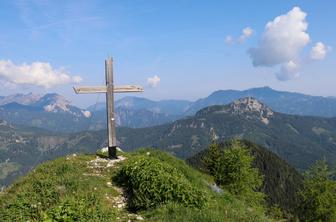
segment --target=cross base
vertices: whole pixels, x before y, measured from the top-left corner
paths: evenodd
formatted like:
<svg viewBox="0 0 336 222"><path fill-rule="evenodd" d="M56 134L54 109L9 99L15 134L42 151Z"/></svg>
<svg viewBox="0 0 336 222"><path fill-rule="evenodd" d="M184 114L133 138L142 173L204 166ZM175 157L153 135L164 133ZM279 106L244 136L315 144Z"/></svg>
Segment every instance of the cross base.
<svg viewBox="0 0 336 222"><path fill-rule="evenodd" d="M118 147L114 146L111 146L113 147L108 147L108 158L111 159L117 159L117 157L116 153L117 149L116 148Z"/></svg>

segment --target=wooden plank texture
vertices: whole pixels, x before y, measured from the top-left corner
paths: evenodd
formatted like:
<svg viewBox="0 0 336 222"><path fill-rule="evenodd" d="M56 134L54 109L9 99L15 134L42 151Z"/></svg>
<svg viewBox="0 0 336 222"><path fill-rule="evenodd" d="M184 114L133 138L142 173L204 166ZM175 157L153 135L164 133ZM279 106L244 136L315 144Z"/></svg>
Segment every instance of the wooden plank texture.
<svg viewBox="0 0 336 222"><path fill-rule="evenodd" d="M107 114L108 134L108 143L109 149L112 148L116 148L117 144L116 143L115 122L114 109L114 95L113 90L114 92L113 79L113 63L112 58L110 58L105 61L106 81L107 91L106 96Z"/></svg>
<svg viewBox="0 0 336 222"><path fill-rule="evenodd" d="M75 92L75 93L80 94L98 93L106 93L107 91L107 87L105 86L81 86L79 87L73 87L73 88Z"/></svg>
<svg viewBox="0 0 336 222"><path fill-rule="evenodd" d="M82 86L78 87L73 87L76 94L83 94L100 93L106 93L107 91L107 86ZM144 91L143 87L135 85L125 85L121 86L115 86L113 92L115 93L119 93L136 92L142 92Z"/></svg>
<svg viewBox="0 0 336 222"><path fill-rule="evenodd" d="M121 86L115 86L114 89L114 93L119 93L134 92L143 92L144 90L142 86L132 85L125 85Z"/></svg>

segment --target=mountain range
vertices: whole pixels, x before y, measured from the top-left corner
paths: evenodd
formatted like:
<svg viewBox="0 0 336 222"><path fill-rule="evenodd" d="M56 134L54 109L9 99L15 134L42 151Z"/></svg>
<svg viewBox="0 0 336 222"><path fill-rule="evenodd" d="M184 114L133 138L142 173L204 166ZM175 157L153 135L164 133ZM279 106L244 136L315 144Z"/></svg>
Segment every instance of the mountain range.
<svg viewBox="0 0 336 222"><path fill-rule="evenodd" d="M226 105L240 98L248 97L252 97L267 105L273 110L281 113L305 116L330 117L336 117L336 97L327 97L306 95L301 93L278 91L268 87L261 87L259 88L253 88L245 90L222 90L216 91L204 98L195 101L177 100L169 100L153 101L148 99L137 97L124 97L116 102L117 112L117 116L123 116L125 117L118 120L119 126L123 126L137 128L153 126L171 122L181 118L194 115L198 111L203 108L214 105ZM102 112L98 115L100 120L104 122L105 118L105 103L99 103L86 108L94 114L96 112ZM122 112L127 110L131 113L138 114L138 121L136 116L132 115L125 116Z"/></svg>
<svg viewBox="0 0 336 222"><path fill-rule="evenodd" d="M298 169L305 169L318 159L326 158L331 164L335 164L336 160L336 118L332 118L292 115L276 112L266 105L251 97L247 97L235 101L227 105L220 105L210 106L200 110L194 116L184 118L168 124L140 129L120 128L118 134L120 145L130 150L136 149L138 147L145 147L149 146L163 149L181 158L187 158L195 154L205 148L212 140L223 141L233 138L242 138L259 144L267 148L277 154Z"/></svg>
<svg viewBox="0 0 336 222"><path fill-rule="evenodd" d="M187 113L192 114L205 107L212 105L224 105L232 102L240 98L248 97L252 97L258 100L267 105L275 111L281 113L298 115L309 116L332 117L336 117L336 97L331 97L313 96L300 93L293 92L279 91L273 89L269 87L261 87L259 88L253 88L241 91L237 90L222 90L216 91L204 99L200 99L196 101L188 108Z"/></svg>
<svg viewBox="0 0 336 222"><path fill-rule="evenodd" d="M106 113L104 109L99 108L102 104L98 104L88 109L82 109L75 106L62 96L54 93L42 95L30 94L18 94L5 97L0 97L0 119L5 120L13 124L26 126L43 128L50 131L71 133L89 130L97 130L106 128ZM149 109L133 109L126 106L116 106L116 121L117 125L137 128L155 125L158 125L178 119L181 116L170 114L176 111L174 110L169 111L170 108L175 109L179 106L179 102L175 103L172 101L176 106L169 107L169 102L165 105L167 108L164 113ZM144 99L135 99L140 100L144 107L147 104ZM98 110L93 108L98 106Z"/></svg>
<svg viewBox="0 0 336 222"><path fill-rule="evenodd" d="M0 119L5 120L11 123L32 127L37 127L57 131L69 132L77 130L78 131L85 129L89 121L91 114L89 111L74 106L62 96L54 93L42 95L29 94L25 95L21 94L0 98Z"/></svg>
<svg viewBox="0 0 336 222"><path fill-rule="evenodd" d="M249 140L265 147L278 155L300 171L306 169L316 160L324 158L333 166L336 161L336 118L332 118L292 115L276 112L266 105L251 97L236 100L228 105L220 105L210 106L200 110L193 116L186 117L173 122L151 127L139 128L117 127L117 134L118 145L127 152L143 147L152 147L167 151L183 159L189 158L208 147L211 141L226 141L233 138L239 138ZM55 132L43 129L15 125L2 120L0 130L0 137L1 141L0 150L0 181L2 185L8 185L19 175L25 174L37 164L46 160L76 152L92 153L101 147L106 146L106 130L90 131L69 134Z"/></svg>
<svg viewBox="0 0 336 222"><path fill-rule="evenodd" d="M223 90L217 91L205 98L197 100L193 102L184 100L171 100L153 101L148 99L136 97L125 97L116 101L116 122L118 126L138 128L154 126L172 122L185 117L194 115L200 109L213 105L224 105L232 102L237 99L250 96L266 104L274 111L289 114L308 116L332 117L336 116L336 97L328 97L312 96L296 93L277 91L267 87L261 87L241 91L235 90ZM64 97L55 93L40 95L30 93L28 94L18 94L4 97L0 97L0 118L13 124L33 127L37 127L58 132L72 133L89 130L97 130L106 128L106 120L105 103L98 103L84 109L74 106Z"/></svg>
<svg viewBox="0 0 336 222"><path fill-rule="evenodd" d="M219 90L214 92L208 96L195 101L177 100L171 100L153 101L148 99L137 97L124 97L116 102L116 107L123 107L128 109L139 110L144 109L159 113L165 113L169 115L174 115L178 117L192 115L201 109L213 105L223 105L228 104L238 99L246 97L252 97L266 104L275 111L283 113L307 116L336 117L336 97L313 96L300 93L275 90L269 87L261 87L257 88L253 88L245 90ZM98 103L96 109L99 110L105 110L105 103ZM91 106L86 109L92 110L94 106Z"/></svg>

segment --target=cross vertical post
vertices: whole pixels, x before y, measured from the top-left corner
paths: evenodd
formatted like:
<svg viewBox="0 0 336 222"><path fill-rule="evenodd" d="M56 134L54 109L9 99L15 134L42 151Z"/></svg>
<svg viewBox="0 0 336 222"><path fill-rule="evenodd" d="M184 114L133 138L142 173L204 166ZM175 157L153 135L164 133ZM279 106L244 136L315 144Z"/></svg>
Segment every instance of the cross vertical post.
<svg viewBox="0 0 336 222"><path fill-rule="evenodd" d="M117 146L116 133L115 122L114 99L114 93L140 92L144 91L142 86L132 85L114 86L113 75L113 58L109 58L105 60L105 71L106 85L102 86L78 86L80 87L74 86L73 88L76 94L102 93L106 93L106 100L107 122L107 127L108 131L107 135L108 143L108 150L109 158L117 158L116 151Z"/></svg>
<svg viewBox="0 0 336 222"><path fill-rule="evenodd" d="M112 58L108 58L105 62L106 88L107 86L106 100L107 116L108 136L108 153L110 158L116 158L116 146L117 148L116 139L115 119L114 108L114 94L113 73L113 62Z"/></svg>

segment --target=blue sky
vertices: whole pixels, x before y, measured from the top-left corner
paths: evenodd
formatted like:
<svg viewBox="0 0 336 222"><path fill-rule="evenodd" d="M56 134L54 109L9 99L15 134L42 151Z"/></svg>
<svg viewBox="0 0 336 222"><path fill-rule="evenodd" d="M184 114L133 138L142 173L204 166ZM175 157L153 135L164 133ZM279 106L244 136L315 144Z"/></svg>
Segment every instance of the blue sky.
<svg viewBox="0 0 336 222"><path fill-rule="evenodd" d="M124 1L0 1L0 77L0 95L33 92L37 93L56 92L61 93L78 105L86 107L96 101L97 95L74 95L71 87L82 79L79 85L95 85L104 83L104 59L108 56L114 57L115 84L142 84L145 88L145 93L137 95L156 100L165 99L184 99L193 100L206 96L217 89L245 89L253 87L268 86L281 90L296 91L315 95L336 96L335 84L336 80L335 64L336 36L335 21L336 2L332 1L170 1ZM273 23L265 29L268 22ZM279 21L273 20L280 15ZM100 101L105 97L101 94ZM251 54L251 48L256 49ZM150 83L147 78L153 78Z"/></svg>

